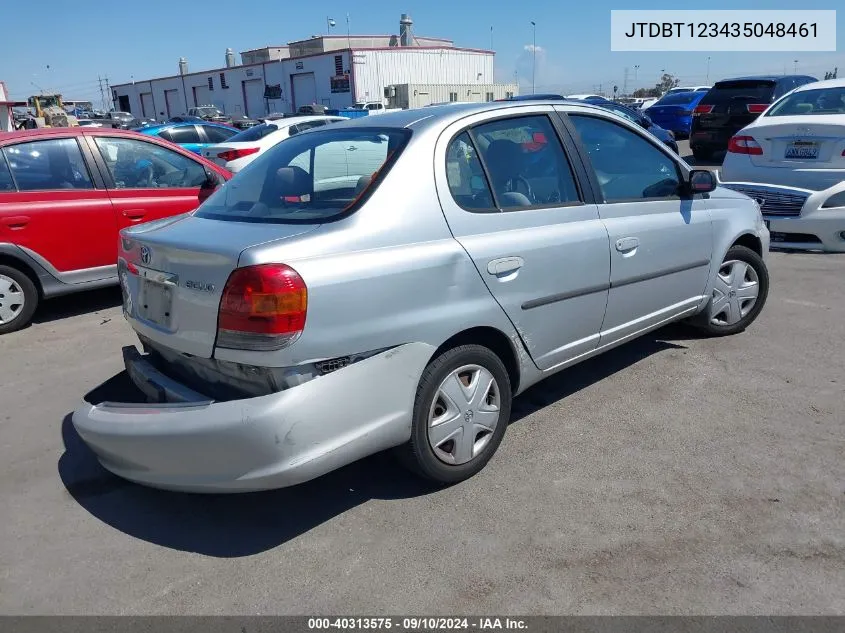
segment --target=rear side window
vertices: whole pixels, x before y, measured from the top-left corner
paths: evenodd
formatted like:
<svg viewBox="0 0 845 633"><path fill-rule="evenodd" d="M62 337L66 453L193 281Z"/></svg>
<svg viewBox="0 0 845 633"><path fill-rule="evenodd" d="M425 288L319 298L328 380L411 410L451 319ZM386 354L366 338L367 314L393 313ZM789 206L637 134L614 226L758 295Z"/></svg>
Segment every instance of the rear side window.
<svg viewBox="0 0 845 633"><path fill-rule="evenodd" d="M178 144L202 143L198 130L192 125L187 126L176 127L163 130L159 134L160 137Z"/></svg>
<svg viewBox="0 0 845 633"><path fill-rule="evenodd" d="M197 217L232 221L270 223L318 223L337 218L350 211L363 196L377 187L385 172L402 152L411 134L408 130L396 128L365 128L343 129L328 126L308 134L296 135L273 147L213 194L196 212Z"/></svg>
<svg viewBox="0 0 845 633"><path fill-rule="evenodd" d="M76 138L33 141L6 147L4 153L19 191L33 191L67 189L94 189Z"/></svg>
<svg viewBox="0 0 845 633"><path fill-rule="evenodd" d="M726 81L717 83L705 96L700 103L704 105L727 105L734 101L741 101L747 103L767 103L772 101L775 89L775 82L768 80L736 80L734 81Z"/></svg>

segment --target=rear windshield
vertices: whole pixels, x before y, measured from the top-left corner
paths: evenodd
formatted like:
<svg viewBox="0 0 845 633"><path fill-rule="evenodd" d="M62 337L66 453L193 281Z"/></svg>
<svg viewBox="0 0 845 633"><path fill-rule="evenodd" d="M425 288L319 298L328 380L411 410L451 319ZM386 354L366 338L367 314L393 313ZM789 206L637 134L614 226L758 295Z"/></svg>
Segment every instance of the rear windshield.
<svg viewBox="0 0 845 633"><path fill-rule="evenodd" d="M374 188L407 144L411 131L397 128L356 128L325 128L306 132L279 143L240 172L205 201L196 212L197 217L232 221L266 223L318 223L338 218L352 209L355 204Z"/></svg>
<svg viewBox="0 0 845 633"><path fill-rule="evenodd" d="M659 100L656 105L666 105L685 104L690 102L697 98L696 94L692 92L678 92L668 94Z"/></svg>
<svg viewBox="0 0 845 633"><path fill-rule="evenodd" d="M228 139L228 142L255 142L276 131L279 129L276 125L268 124L267 123L254 126L234 135Z"/></svg>
<svg viewBox="0 0 845 633"><path fill-rule="evenodd" d="M845 87L826 88L798 91L787 96L772 107L766 116L820 115L831 114L845 114Z"/></svg>
<svg viewBox="0 0 845 633"><path fill-rule="evenodd" d="M737 80L717 83L705 96L702 100L701 104L723 104L735 100L743 100L762 103L770 102L774 94L775 82L768 80Z"/></svg>

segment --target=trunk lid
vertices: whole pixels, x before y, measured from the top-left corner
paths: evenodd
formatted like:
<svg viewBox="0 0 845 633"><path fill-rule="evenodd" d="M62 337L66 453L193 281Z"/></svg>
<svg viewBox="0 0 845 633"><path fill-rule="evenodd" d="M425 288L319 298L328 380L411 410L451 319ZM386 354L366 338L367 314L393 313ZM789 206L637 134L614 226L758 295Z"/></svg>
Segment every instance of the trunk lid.
<svg viewBox="0 0 845 633"><path fill-rule="evenodd" d="M823 117L819 115L815 117L818 121L808 122L808 116L788 116L767 118L765 124L757 124L746 131L763 147L763 155L750 155L752 163L757 166L778 167L793 169L808 168L845 169L845 156L842 155L845 150L845 116ZM841 171L838 176L838 180L845 178ZM830 119L837 119L842 121L834 121Z"/></svg>
<svg viewBox="0 0 845 633"><path fill-rule="evenodd" d="M737 131L757 119L759 113L748 112L748 104L769 104L773 101L776 82L772 80L732 80L718 83L702 98L698 105L709 108L709 112L703 112L695 116L697 129L710 130L724 128L729 128L731 132Z"/></svg>
<svg viewBox="0 0 845 633"><path fill-rule="evenodd" d="M241 253L246 249L261 244L292 238L317 229L320 224L269 224L216 220L184 215L127 229L121 232L119 272L124 301L124 313L135 330L155 342L183 353L204 358L212 358L217 332L217 323L220 301L225 284L231 272L237 267Z"/></svg>

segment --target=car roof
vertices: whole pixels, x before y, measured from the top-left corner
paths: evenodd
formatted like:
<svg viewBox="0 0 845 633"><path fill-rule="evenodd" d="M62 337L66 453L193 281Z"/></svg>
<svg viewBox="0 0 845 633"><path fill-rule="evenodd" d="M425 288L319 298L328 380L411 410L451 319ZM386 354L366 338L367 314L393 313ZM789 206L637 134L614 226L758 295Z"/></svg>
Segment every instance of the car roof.
<svg viewBox="0 0 845 633"><path fill-rule="evenodd" d="M619 116L598 104L575 100L547 99L528 102L511 100L477 103L455 103L389 112L372 117L355 118L332 125L330 129L353 128L402 128L420 131L435 127L445 126L472 115L500 111L505 114L510 109L517 113L524 112L526 108L541 106L565 106L584 111L608 113L612 116ZM314 130L307 133L319 133L323 130ZM323 128L327 133L330 128Z"/></svg>
<svg viewBox="0 0 845 633"><path fill-rule="evenodd" d="M717 87L721 84L728 82L743 81L765 80L766 81L779 81L790 78L804 78L816 80L816 78L807 75L789 74L785 74L781 75L757 75L728 78L718 81L713 87Z"/></svg>
<svg viewBox="0 0 845 633"><path fill-rule="evenodd" d="M801 91L828 88L841 88L845 87L845 78L839 78L835 79L823 80L800 85L795 91Z"/></svg>
<svg viewBox="0 0 845 633"><path fill-rule="evenodd" d="M182 122L173 122L155 125L152 125L141 128L146 133L151 134L156 133L162 130L176 128L200 125L218 127L229 129L231 129L231 126L220 124L210 121L184 121Z"/></svg>

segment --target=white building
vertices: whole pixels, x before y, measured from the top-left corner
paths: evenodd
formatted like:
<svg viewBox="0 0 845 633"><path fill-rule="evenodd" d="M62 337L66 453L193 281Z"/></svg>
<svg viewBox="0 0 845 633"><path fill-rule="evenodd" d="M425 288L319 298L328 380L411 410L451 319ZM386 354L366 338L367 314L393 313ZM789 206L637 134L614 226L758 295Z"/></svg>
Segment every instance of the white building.
<svg viewBox="0 0 845 633"><path fill-rule="evenodd" d="M459 101L470 100L466 95L476 93L498 97L519 93L516 84L494 84L494 51L455 47L451 40L413 36L411 19L403 14L400 23L400 35L368 36L325 35L292 42L285 46L270 46L241 52L241 65L234 65L232 52L226 52L226 67L199 72L188 72L187 63L181 60L179 75L112 86L115 110L132 112L136 117L154 117L161 120L184 113L190 108L200 105L213 104L230 115L239 114L255 117L274 112L295 112L298 107L314 103L340 109L362 101L385 101L391 86L406 85L440 86L432 93L443 94L460 93ZM418 96L414 103L428 105ZM432 98L428 103L448 99Z"/></svg>

